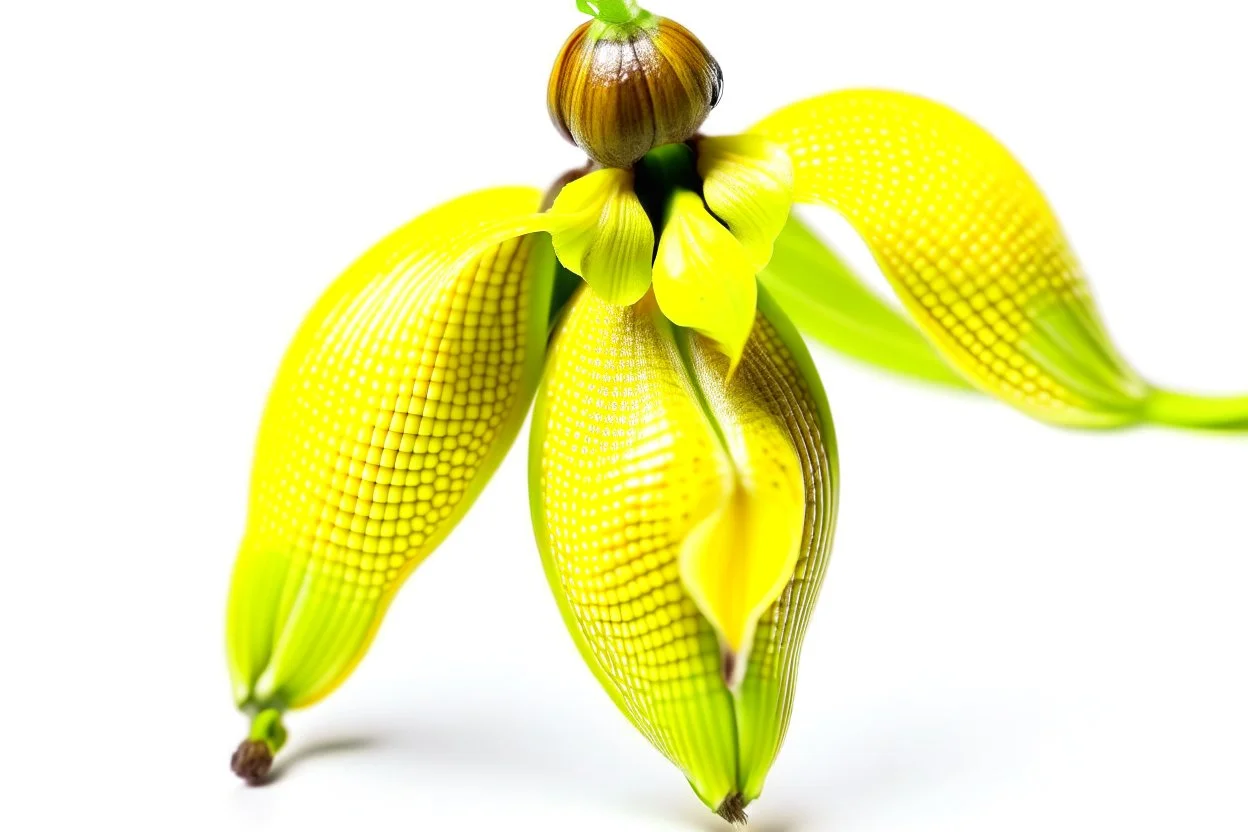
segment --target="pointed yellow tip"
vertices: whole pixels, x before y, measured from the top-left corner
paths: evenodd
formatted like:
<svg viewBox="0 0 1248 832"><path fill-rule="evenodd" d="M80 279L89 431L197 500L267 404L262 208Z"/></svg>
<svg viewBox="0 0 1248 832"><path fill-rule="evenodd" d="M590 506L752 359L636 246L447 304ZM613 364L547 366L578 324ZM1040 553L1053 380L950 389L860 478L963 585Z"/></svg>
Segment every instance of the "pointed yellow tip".
<svg viewBox="0 0 1248 832"><path fill-rule="evenodd" d="M732 383L736 376L736 373L741 364L744 353L745 343L734 349L718 343L715 346L730 360L725 374L724 381L725 386Z"/></svg>
<svg viewBox="0 0 1248 832"><path fill-rule="evenodd" d="M759 616L774 602L792 576L799 554L805 509L805 492L800 463L793 448L781 437L760 436L743 437L743 441L755 446L744 460L751 466L736 475L749 478L749 485L738 479L717 510L692 529L682 545L679 565L683 581L692 598L719 635L722 646L722 667L725 684L734 689L745 669Z"/></svg>
<svg viewBox="0 0 1248 832"><path fill-rule="evenodd" d="M755 271L740 243L710 214L698 194L681 190L674 195L655 259L653 284L656 298L665 316L674 323L697 330L712 340L728 357L732 368L739 362L754 322L757 299Z"/></svg>

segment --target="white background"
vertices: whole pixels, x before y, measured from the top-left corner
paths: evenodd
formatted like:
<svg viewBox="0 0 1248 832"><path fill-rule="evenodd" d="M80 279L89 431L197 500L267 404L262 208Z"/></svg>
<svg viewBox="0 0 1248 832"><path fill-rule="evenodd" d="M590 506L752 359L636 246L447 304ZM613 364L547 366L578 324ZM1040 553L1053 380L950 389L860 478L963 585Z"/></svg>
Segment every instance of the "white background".
<svg viewBox="0 0 1248 832"><path fill-rule="evenodd" d="M227 758L246 728L230 704L222 642L224 593L242 523L251 443L272 371L298 320L333 275L385 232L447 197L497 183L545 183L581 158L552 131L543 106L547 69L564 36L581 21L572 2L6 2L0 12L0 507L0 673L0 828L27 829L126 821L133 828L687 830L719 829L675 770L618 715L577 657L546 588L529 530L523 452L512 454L461 529L408 582L366 662L329 701L288 719L292 737L274 786L249 791L228 773ZM790 737L752 814L762 832L1175 829L1240 830L1248 827L1248 681L1243 670L1248 619L1248 440L1147 429L1100 435L1048 429L982 397L944 393L888 379L816 347L840 433L844 490L835 556L808 639ZM866 84L917 91L951 103L987 125L1019 154L1048 192L1082 256L1119 346L1150 379L1195 390L1248 391L1248 270L1244 257L1247 180L1242 3L771 0L755 5L655 0L653 7L693 27L725 66L726 95L706 130L734 133L781 104L827 89ZM848 244L848 256L878 280L864 249Z"/></svg>

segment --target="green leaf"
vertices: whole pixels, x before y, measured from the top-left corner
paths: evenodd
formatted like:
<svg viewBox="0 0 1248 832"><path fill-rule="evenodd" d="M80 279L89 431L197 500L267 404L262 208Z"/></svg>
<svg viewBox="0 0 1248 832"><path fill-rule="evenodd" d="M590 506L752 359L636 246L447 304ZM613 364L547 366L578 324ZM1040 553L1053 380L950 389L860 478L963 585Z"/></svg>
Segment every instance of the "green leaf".
<svg viewBox="0 0 1248 832"><path fill-rule="evenodd" d="M898 375L968 390L969 384L944 361L917 328L897 310L883 300L842 260L819 240L799 219L792 215L776 240L771 260L757 276L802 332L851 357Z"/></svg>

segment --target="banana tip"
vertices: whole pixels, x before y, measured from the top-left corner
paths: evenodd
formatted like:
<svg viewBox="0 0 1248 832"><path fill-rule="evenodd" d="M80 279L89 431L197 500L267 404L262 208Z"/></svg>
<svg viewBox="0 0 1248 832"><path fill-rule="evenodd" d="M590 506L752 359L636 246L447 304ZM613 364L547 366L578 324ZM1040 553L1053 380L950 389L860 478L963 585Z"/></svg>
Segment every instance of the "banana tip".
<svg viewBox="0 0 1248 832"><path fill-rule="evenodd" d="M242 741L231 757L231 768L233 772L252 786L259 786L267 782L273 759L273 755L267 743L261 740L249 740Z"/></svg>
<svg viewBox="0 0 1248 832"><path fill-rule="evenodd" d="M717 814L726 821L736 826L741 827L745 825L748 819L745 810L745 801L740 793L734 793L726 798L716 810Z"/></svg>

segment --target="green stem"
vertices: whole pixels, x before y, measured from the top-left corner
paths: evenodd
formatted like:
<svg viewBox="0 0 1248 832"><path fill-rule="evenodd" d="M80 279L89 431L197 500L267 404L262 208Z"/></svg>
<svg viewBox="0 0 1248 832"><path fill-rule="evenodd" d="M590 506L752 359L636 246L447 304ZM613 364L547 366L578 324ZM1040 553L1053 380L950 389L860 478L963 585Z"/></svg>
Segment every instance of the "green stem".
<svg viewBox="0 0 1248 832"><path fill-rule="evenodd" d="M630 23L645 14L644 10L633 0L577 0L577 6L580 11L606 23L623 24Z"/></svg>
<svg viewBox="0 0 1248 832"><path fill-rule="evenodd" d="M274 756L283 746L287 738L287 732L281 720L281 712L276 709L271 708L260 711L253 719L248 738L254 741L264 741Z"/></svg>
<svg viewBox="0 0 1248 832"><path fill-rule="evenodd" d="M1248 395L1230 396L1200 396L1155 389L1145 403L1144 412L1147 419L1157 423L1188 428L1239 431L1248 430Z"/></svg>

